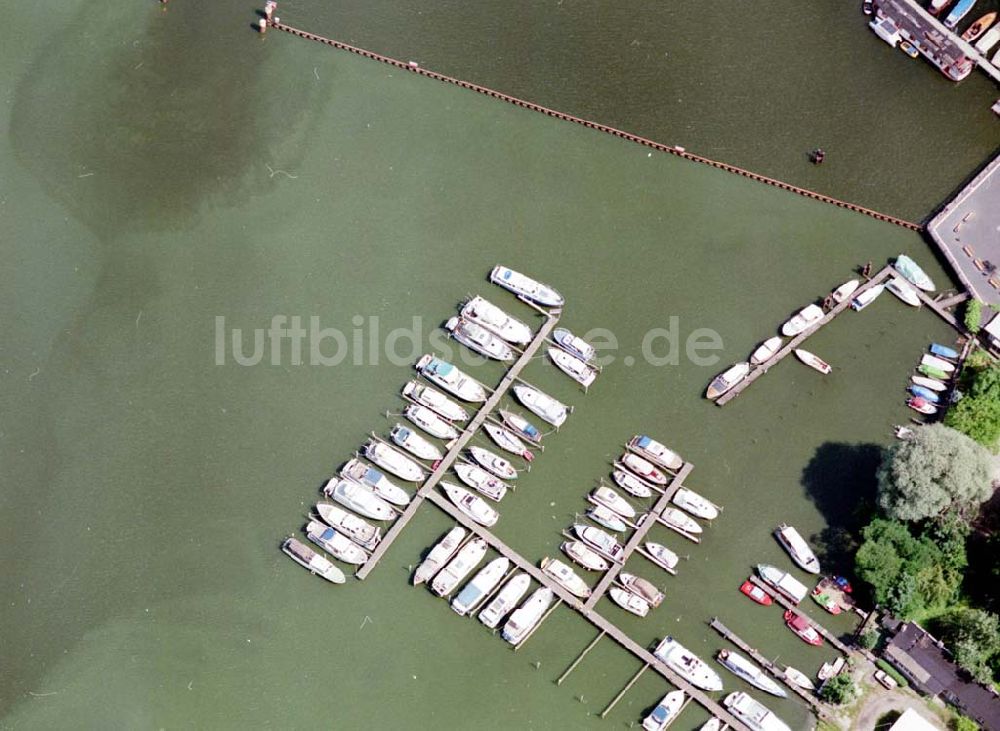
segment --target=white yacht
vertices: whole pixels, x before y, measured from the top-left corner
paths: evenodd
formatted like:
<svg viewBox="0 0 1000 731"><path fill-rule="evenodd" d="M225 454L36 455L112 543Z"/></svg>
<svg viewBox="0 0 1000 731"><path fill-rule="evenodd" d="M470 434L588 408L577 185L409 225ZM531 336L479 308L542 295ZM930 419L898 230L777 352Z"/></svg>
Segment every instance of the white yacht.
<svg viewBox="0 0 1000 731"><path fill-rule="evenodd" d="M602 505L594 505L586 511L586 516L595 522L615 532L623 532L627 530L627 526L619 515L613 511Z"/></svg>
<svg viewBox="0 0 1000 731"><path fill-rule="evenodd" d="M821 570L819 562L815 554L795 528L782 524L774 532L779 542L786 550L796 564L806 571L813 574L819 574Z"/></svg>
<svg viewBox="0 0 1000 731"><path fill-rule="evenodd" d="M465 401L475 403L487 401L487 391L483 385L469 376L452 364L437 358L430 354L425 354L416 365L416 369L426 378L455 396Z"/></svg>
<svg viewBox="0 0 1000 731"><path fill-rule="evenodd" d="M916 290L910 283L898 276L894 276L885 284L885 288L906 304L915 307L919 307L921 302Z"/></svg>
<svg viewBox="0 0 1000 731"><path fill-rule="evenodd" d="M722 690L723 684L720 676L703 661L671 637L663 639L654 651L654 655L660 659L669 667L696 687L708 691L717 691Z"/></svg>
<svg viewBox="0 0 1000 731"><path fill-rule="evenodd" d="M431 583L431 590L439 596L444 596L452 592L459 583L475 568L485 555L487 550L487 545L485 540L479 537L475 537L463 546L459 550L441 571L436 575Z"/></svg>
<svg viewBox="0 0 1000 731"><path fill-rule="evenodd" d="M770 694L780 697L787 697L787 693L778 682L771 678L764 670L748 659L734 651L723 649L718 652L717 659L723 666L748 683Z"/></svg>
<svg viewBox="0 0 1000 731"><path fill-rule="evenodd" d="M834 302L839 304L843 302L853 294L857 290L860 285L859 279L852 279L837 287L831 292L831 296Z"/></svg>
<svg viewBox="0 0 1000 731"><path fill-rule="evenodd" d="M551 589L547 587L540 587L513 613L504 626L502 633L503 639L514 645L519 644L533 627L534 628L553 601L554 595Z"/></svg>
<svg viewBox="0 0 1000 731"><path fill-rule="evenodd" d="M584 580L568 565L557 559L545 556L540 565L542 571L571 593L580 598L586 599L590 596L591 590Z"/></svg>
<svg viewBox="0 0 1000 731"><path fill-rule="evenodd" d="M667 481L667 475L651 462L633 452L625 452L620 458L620 463L639 477L649 483L660 486L666 485Z"/></svg>
<svg viewBox="0 0 1000 731"><path fill-rule="evenodd" d="M597 376L597 371L575 356L562 349L549 347L547 352L551 360L561 371L586 388L592 385Z"/></svg>
<svg viewBox="0 0 1000 731"><path fill-rule="evenodd" d="M594 571L607 571L610 567L610 563L594 551L583 542L578 540L564 541L560 547L563 552L576 563L587 570Z"/></svg>
<svg viewBox="0 0 1000 731"><path fill-rule="evenodd" d="M366 562L368 558L368 554L345 535L318 521L310 520L306 526L306 534L308 539L338 559L347 563L355 565L360 565Z"/></svg>
<svg viewBox="0 0 1000 731"><path fill-rule="evenodd" d="M396 476L408 481L417 482L422 481L426 475L424 469L411 459L381 441L371 439L363 446L363 454L374 463Z"/></svg>
<svg viewBox="0 0 1000 731"><path fill-rule="evenodd" d="M404 417L427 433L440 439L451 440L459 436L458 430L448 421L429 408L420 404L411 403L406 406L403 413Z"/></svg>
<svg viewBox="0 0 1000 731"><path fill-rule="evenodd" d="M781 330L782 334L789 337L797 335L801 333L813 325L819 322L824 316L823 310L815 304L810 304L798 312L783 325Z"/></svg>
<svg viewBox="0 0 1000 731"><path fill-rule="evenodd" d="M591 498L599 504L603 505L613 511L625 518L632 519L636 516L636 509L612 488L601 485L591 492Z"/></svg>
<svg viewBox="0 0 1000 731"><path fill-rule="evenodd" d="M498 502L504 498L508 489L506 484L479 466L466 462L460 462L455 464L453 468L462 482L489 498Z"/></svg>
<svg viewBox="0 0 1000 731"><path fill-rule="evenodd" d="M594 347L581 338L576 336L566 328L556 328L553 332L553 338L560 346L583 361L588 362L592 360L596 354Z"/></svg>
<svg viewBox="0 0 1000 731"><path fill-rule="evenodd" d="M664 731L677 717L683 707L686 696L682 691L676 690L670 692L665 695L650 714L643 721L642 728L646 731Z"/></svg>
<svg viewBox="0 0 1000 731"><path fill-rule="evenodd" d="M482 297L476 296L462 307L461 314L464 318L481 326L493 332L508 342L517 345L528 344L532 338L532 332L528 325L508 314Z"/></svg>
<svg viewBox="0 0 1000 731"><path fill-rule="evenodd" d="M540 442L543 436L540 430L519 414L508 410L500 409L499 413L504 423L518 434L536 444Z"/></svg>
<svg viewBox="0 0 1000 731"><path fill-rule="evenodd" d="M723 704L732 714L743 722L754 731L791 731L790 727L783 722L766 707L744 692L735 692L730 694L724 699Z"/></svg>
<svg viewBox="0 0 1000 731"><path fill-rule="evenodd" d="M392 520L396 517L396 513L390 504L374 493L371 488L351 480L334 478L329 480L323 488L323 493L349 509L363 516L377 520L386 521Z"/></svg>
<svg viewBox="0 0 1000 731"><path fill-rule="evenodd" d="M346 580L342 571L326 558L315 551L307 545L296 539L289 537L282 544L282 551L297 563L313 573L333 583L343 584Z"/></svg>
<svg viewBox="0 0 1000 731"><path fill-rule="evenodd" d="M482 525L488 527L495 525L499 518L499 513L491 507L480 497L457 485L442 481L440 485L455 506L473 520Z"/></svg>
<svg viewBox="0 0 1000 731"><path fill-rule="evenodd" d="M491 561L473 577L451 602L452 609L461 616L474 612L477 606L497 587L504 577L510 565L510 560L502 556Z"/></svg>
<svg viewBox="0 0 1000 731"><path fill-rule="evenodd" d="M885 289L885 284L879 284L870 287L859 294L851 301L851 308L856 311L861 311L873 302Z"/></svg>
<svg viewBox="0 0 1000 731"><path fill-rule="evenodd" d="M505 427L489 422L484 422L483 428L494 443L502 449L510 453L518 455L530 460L533 456L518 436Z"/></svg>
<svg viewBox="0 0 1000 731"><path fill-rule="evenodd" d="M679 562L679 556L673 551L662 544L651 541L645 541L645 547L646 551L656 564L670 573L676 573L675 570Z"/></svg>
<svg viewBox="0 0 1000 731"><path fill-rule="evenodd" d="M741 362L735 364L715 377L709 385L706 391L706 398L713 400L719 398L737 385L746 378L750 371L750 364L747 362Z"/></svg>
<svg viewBox="0 0 1000 731"><path fill-rule="evenodd" d="M508 343L489 330L474 322L458 317L452 317L446 322L445 327L453 338L470 349L486 357L503 362L509 362L515 360L515 352Z"/></svg>
<svg viewBox="0 0 1000 731"><path fill-rule="evenodd" d="M676 453L661 443L645 435L635 435L629 442L627 446L644 458L665 469L676 472L683 466L683 459Z"/></svg>
<svg viewBox="0 0 1000 731"><path fill-rule="evenodd" d="M544 307L561 307L565 301L562 295L549 286L502 265L497 265L490 274L490 281L508 290L521 297Z"/></svg>
<svg viewBox="0 0 1000 731"><path fill-rule="evenodd" d="M430 409L445 419L452 421L467 421L470 415L464 408L436 390L417 381L409 381L402 390L404 396L411 399L417 403Z"/></svg>
<svg viewBox="0 0 1000 731"><path fill-rule="evenodd" d="M624 588L640 597L646 602L653 607L657 607L663 602L665 595L651 582L634 574L625 572L621 572L618 578Z"/></svg>
<svg viewBox="0 0 1000 731"><path fill-rule="evenodd" d="M713 520L718 517L719 509L716 505L699 494L685 487L681 487L675 493L672 499L673 504L678 506L695 516L707 520Z"/></svg>
<svg viewBox="0 0 1000 731"><path fill-rule="evenodd" d="M520 573L509 580L497 594L478 615L479 621L489 628L494 629L499 623L518 603L530 587L531 581L530 575L526 573Z"/></svg>
<svg viewBox="0 0 1000 731"><path fill-rule="evenodd" d="M316 512L328 525L341 531L359 545L369 550L373 550L381 540L381 529L370 524L361 518L332 504L320 502L316 504Z"/></svg>
<svg viewBox="0 0 1000 731"><path fill-rule="evenodd" d="M759 575L763 581L784 595L796 604L802 601L809 592L808 588L788 573L772 565L764 564L758 564L756 568Z"/></svg>
<svg viewBox="0 0 1000 731"><path fill-rule="evenodd" d="M455 554L467 534L467 530L457 525L451 529L430 551L426 557L417 568L413 578L413 584L418 585L431 579L437 572Z"/></svg>
<svg viewBox="0 0 1000 731"><path fill-rule="evenodd" d="M403 489L393 483L380 471L355 458L351 458L340 470L340 476L371 488L377 496L393 504L403 506L409 503L410 497Z"/></svg>
<svg viewBox="0 0 1000 731"><path fill-rule="evenodd" d="M754 350L749 361L751 365L757 366L765 363L773 357L781 348L783 341L780 336L775 336L766 340Z"/></svg>
<svg viewBox="0 0 1000 731"><path fill-rule="evenodd" d="M651 606L641 597L625 589L616 586L610 588L608 593L613 602L623 609L639 617L644 617L648 615Z"/></svg>
<svg viewBox="0 0 1000 731"><path fill-rule="evenodd" d="M534 388L521 384L513 385L514 393L518 400L527 408L541 418L554 426L559 427L565 422L568 414L568 409L566 405Z"/></svg>
<svg viewBox="0 0 1000 731"><path fill-rule="evenodd" d="M601 555L617 563L622 563L624 556L624 547L613 536L598 528L591 526L579 524L575 524L572 529L576 535Z"/></svg>
<svg viewBox="0 0 1000 731"><path fill-rule="evenodd" d="M703 532L702 527L690 517L683 512L675 508L668 507L663 510L659 517L659 521L669 526L690 534L697 535Z"/></svg>
<svg viewBox="0 0 1000 731"><path fill-rule="evenodd" d="M652 491L650 487L644 483L636 476L623 468L613 470L612 475L614 482L630 494L636 497L643 498L647 498L652 495Z"/></svg>
<svg viewBox="0 0 1000 731"><path fill-rule="evenodd" d="M498 477L507 480L512 480L517 479L518 475L517 471L510 462L489 450L476 446L472 446L469 451L474 460L484 469Z"/></svg>
<svg viewBox="0 0 1000 731"><path fill-rule="evenodd" d="M397 423L390 432L390 437L392 441L418 458L433 462L443 459L444 454L438 446L408 427Z"/></svg>

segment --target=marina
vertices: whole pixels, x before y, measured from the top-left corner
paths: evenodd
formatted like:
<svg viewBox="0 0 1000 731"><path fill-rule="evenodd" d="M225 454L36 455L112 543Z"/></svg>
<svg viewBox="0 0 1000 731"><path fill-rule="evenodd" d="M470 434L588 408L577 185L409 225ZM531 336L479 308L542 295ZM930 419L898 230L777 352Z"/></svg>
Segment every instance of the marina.
<svg viewBox="0 0 1000 731"><path fill-rule="evenodd" d="M851 649L844 644L838 637L800 610L782 594L754 575L749 579L758 587L767 593L782 607L805 619L813 629L841 653L847 656L851 656Z"/></svg>

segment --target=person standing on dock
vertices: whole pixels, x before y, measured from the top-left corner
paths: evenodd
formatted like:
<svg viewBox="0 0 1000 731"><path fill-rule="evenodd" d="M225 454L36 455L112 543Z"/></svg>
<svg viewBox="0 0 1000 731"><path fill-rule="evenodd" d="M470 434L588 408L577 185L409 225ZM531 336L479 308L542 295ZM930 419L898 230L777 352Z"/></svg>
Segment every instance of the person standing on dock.
<svg viewBox="0 0 1000 731"><path fill-rule="evenodd" d="M869 260L862 269L862 276L867 279L871 279L871 273L873 262Z"/></svg>

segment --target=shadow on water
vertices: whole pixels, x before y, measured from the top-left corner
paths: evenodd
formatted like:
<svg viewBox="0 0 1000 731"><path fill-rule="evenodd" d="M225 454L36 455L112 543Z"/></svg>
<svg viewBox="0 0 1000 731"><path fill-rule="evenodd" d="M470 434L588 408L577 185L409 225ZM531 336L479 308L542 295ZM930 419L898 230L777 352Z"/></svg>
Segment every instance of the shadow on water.
<svg viewBox="0 0 1000 731"><path fill-rule="evenodd" d="M820 534L809 538L823 564L836 573L845 574L852 572L854 552L857 548L860 530L868 523L874 507L877 483L876 470L882 458L882 448L876 444L851 444L827 442L821 445L803 471L801 482L808 498L815 503L828 525Z"/></svg>

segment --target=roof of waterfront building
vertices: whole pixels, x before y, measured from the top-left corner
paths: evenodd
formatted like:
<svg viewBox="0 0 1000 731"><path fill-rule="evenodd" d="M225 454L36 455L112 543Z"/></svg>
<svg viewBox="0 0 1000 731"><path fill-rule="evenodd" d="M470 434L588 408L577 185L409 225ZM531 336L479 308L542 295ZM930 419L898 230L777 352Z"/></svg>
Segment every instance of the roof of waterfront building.
<svg viewBox="0 0 1000 731"><path fill-rule="evenodd" d="M889 731L940 731L940 727L932 723L917 712L911 708L907 708L889 729Z"/></svg>

